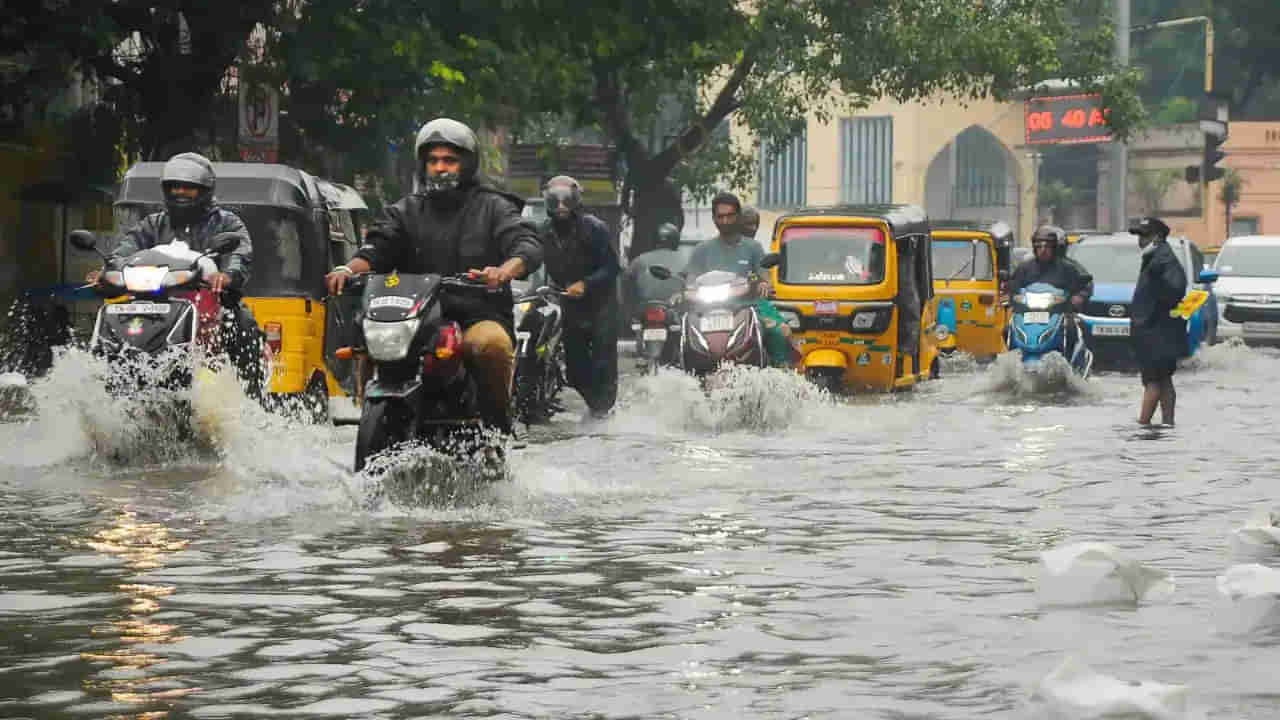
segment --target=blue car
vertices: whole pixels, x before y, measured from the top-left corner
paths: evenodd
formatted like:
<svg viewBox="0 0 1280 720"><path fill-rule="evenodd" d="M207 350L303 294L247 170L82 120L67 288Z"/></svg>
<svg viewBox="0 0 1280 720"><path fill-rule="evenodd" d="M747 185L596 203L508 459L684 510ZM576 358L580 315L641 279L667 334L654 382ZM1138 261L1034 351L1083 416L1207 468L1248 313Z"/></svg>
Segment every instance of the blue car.
<svg viewBox="0 0 1280 720"><path fill-rule="evenodd" d="M1130 336L1130 307L1140 267L1141 256L1136 237L1128 233L1089 236L1070 246L1066 253L1094 276L1094 293L1079 314L1098 367L1132 367L1135 363ZM1195 244L1183 237L1169 237L1167 242L1186 271L1188 290L1201 289L1209 292L1208 300L1188 320L1187 355L1194 355L1202 345L1216 343L1219 314L1217 300L1212 292L1212 284L1216 279L1216 273L1204 267L1204 256Z"/></svg>

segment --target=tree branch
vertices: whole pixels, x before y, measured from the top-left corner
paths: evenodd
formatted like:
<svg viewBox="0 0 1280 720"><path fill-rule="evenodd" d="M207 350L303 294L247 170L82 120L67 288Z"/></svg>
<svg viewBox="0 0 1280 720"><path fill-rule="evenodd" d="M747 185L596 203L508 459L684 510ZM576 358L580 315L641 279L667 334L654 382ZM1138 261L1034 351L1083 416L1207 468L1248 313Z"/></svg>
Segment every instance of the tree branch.
<svg viewBox="0 0 1280 720"><path fill-rule="evenodd" d="M701 147L723 120L742 106L742 102L736 95L749 76L756 62L755 50L748 49L735 67L711 106L703 116L678 136L676 140L657 154L652 160L652 170L665 176L671 172L681 160Z"/></svg>
<svg viewBox="0 0 1280 720"><path fill-rule="evenodd" d="M618 149L626 157L628 164L634 167L649 160L648 152L635 135L631 120L617 73L610 70L597 69L594 73L596 77L596 99L602 107L606 126L618 145Z"/></svg>

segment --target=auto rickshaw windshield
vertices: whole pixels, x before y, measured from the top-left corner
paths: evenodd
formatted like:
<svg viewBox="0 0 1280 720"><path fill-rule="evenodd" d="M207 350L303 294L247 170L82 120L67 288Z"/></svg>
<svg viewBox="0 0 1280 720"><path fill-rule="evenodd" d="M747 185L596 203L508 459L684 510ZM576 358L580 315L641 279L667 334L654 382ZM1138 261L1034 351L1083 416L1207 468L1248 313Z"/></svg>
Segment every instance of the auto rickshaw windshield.
<svg viewBox="0 0 1280 720"><path fill-rule="evenodd" d="M940 240L935 238L932 243L934 274L935 279L950 280L959 279L988 281L994 278L990 246L985 242L980 240L976 242L965 240Z"/></svg>
<svg viewBox="0 0 1280 720"><path fill-rule="evenodd" d="M882 283L885 273L885 242L883 234L879 229L866 227L791 227L784 230L780 240L783 257L781 282L785 284L860 285L872 285Z"/></svg>

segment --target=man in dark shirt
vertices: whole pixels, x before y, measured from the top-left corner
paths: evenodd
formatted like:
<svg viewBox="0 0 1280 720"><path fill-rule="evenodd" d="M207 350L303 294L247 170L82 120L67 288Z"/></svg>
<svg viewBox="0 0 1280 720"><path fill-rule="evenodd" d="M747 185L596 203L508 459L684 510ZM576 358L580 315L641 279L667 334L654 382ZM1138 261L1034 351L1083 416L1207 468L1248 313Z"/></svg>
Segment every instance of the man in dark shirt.
<svg viewBox="0 0 1280 720"><path fill-rule="evenodd" d="M1182 300L1187 290L1187 278L1184 268L1166 242L1169 227L1157 218L1144 217L1128 231L1138 236L1142 255L1140 270L1131 307L1131 335L1144 389L1140 409L1139 424L1148 425L1158 404L1163 424L1173 426L1176 396L1172 380L1177 360L1188 353L1186 320L1170 313Z"/></svg>
<svg viewBox="0 0 1280 720"><path fill-rule="evenodd" d="M1020 264L1015 270L1009 284L1010 295L1014 296L1029 286L1038 283L1045 283L1064 291L1069 295L1072 308L1080 310L1093 292L1093 278L1082 265L1066 257L1058 250L1065 245L1065 231L1053 225L1041 225L1032 235L1033 257ZM1078 319L1074 313L1066 313L1066 325L1064 357L1073 358L1077 338L1084 342Z"/></svg>
<svg viewBox="0 0 1280 720"><path fill-rule="evenodd" d="M418 161L414 193L383 209L368 230L364 243L347 265L337 267L325 278L331 293L339 294L352 273L401 271L407 273L469 274L501 292L479 295L447 294L442 301L445 316L463 325L463 358L478 380L483 421L505 432L511 433L510 398L515 359L513 301L508 282L536 270L542 261L542 246L532 229L521 222L522 201L478 178L478 141L472 129L454 119L438 118L423 125L414 144Z"/></svg>

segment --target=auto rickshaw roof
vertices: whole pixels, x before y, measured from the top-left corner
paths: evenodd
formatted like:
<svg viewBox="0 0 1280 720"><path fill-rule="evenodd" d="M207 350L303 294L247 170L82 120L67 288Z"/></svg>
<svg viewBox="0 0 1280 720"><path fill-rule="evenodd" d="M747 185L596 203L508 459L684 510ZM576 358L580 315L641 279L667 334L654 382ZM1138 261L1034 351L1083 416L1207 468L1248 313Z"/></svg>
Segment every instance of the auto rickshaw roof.
<svg viewBox="0 0 1280 720"><path fill-rule="evenodd" d="M355 210L370 210L362 197L353 187L318 178L316 182L322 196L330 209Z"/></svg>
<svg viewBox="0 0 1280 720"><path fill-rule="evenodd" d="M930 225L924 210L917 205L903 204L878 204L856 205L839 205L801 208L781 216L779 222L795 218L820 216L825 217L847 216L852 217L869 217L881 219L887 224L895 235L929 234Z"/></svg>
<svg viewBox="0 0 1280 720"><path fill-rule="evenodd" d="M1014 239L1013 229L1006 223L1001 221L968 220L952 219L943 219L939 220L930 220L931 230L952 231L967 231L988 234L1000 246L1012 246Z"/></svg>
<svg viewBox="0 0 1280 720"><path fill-rule="evenodd" d="M217 178L215 192L217 202L240 205L264 205L305 211L312 205L306 190L305 173L287 165L257 163L215 162L213 168ZM162 204L163 200L160 180L165 162L140 162L131 167L121 181L115 204Z"/></svg>

